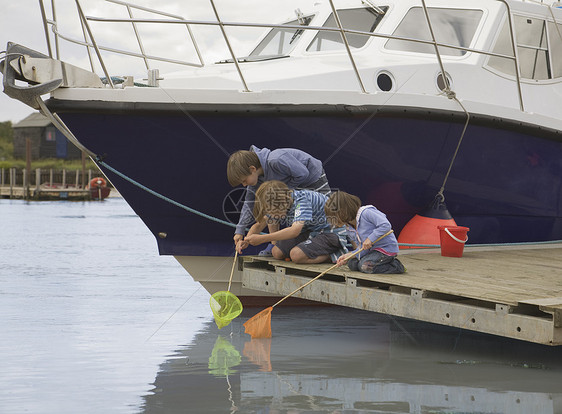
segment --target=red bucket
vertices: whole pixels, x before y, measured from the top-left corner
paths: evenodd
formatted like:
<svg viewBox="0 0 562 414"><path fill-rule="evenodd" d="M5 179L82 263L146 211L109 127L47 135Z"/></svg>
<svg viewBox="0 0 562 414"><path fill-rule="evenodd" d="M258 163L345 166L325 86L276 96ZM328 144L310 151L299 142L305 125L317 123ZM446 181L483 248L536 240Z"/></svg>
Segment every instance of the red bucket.
<svg viewBox="0 0 562 414"><path fill-rule="evenodd" d="M466 227L456 226L438 226L440 235L441 251L441 256L452 257L462 257L465 243L468 239L467 233L470 229Z"/></svg>

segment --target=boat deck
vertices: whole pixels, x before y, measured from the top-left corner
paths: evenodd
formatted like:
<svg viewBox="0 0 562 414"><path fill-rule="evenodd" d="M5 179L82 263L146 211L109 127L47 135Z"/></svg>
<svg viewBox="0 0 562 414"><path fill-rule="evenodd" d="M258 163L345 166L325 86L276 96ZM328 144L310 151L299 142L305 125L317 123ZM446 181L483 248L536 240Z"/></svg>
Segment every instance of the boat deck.
<svg viewBox="0 0 562 414"><path fill-rule="evenodd" d="M461 328L548 345L562 345L562 243L550 244L491 247L466 246L462 258L442 257L439 249L411 250L401 251L399 257L408 272L399 275L367 274L351 271L346 266L333 270L295 294L295 297ZM314 265L302 265L260 257L243 257L242 272L242 282L244 287L283 296L288 294L330 267L330 264Z"/></svg>

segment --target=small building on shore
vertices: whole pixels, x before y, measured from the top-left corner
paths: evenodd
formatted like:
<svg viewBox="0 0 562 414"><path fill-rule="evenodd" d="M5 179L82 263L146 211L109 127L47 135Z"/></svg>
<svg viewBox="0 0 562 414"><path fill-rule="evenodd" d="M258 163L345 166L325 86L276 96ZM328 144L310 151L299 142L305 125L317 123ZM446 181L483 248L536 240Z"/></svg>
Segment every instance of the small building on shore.
<svg viewBox="0 0 562 414"><path fill-rule="evenodd" d="M68 139L59 131L54 126L48 118L39 113L33 113L13 126L14 158L26 158L26 143L29 138L31 145L31 159L35 160L42 158L81 159L81 151L68 141Z"/></svg>

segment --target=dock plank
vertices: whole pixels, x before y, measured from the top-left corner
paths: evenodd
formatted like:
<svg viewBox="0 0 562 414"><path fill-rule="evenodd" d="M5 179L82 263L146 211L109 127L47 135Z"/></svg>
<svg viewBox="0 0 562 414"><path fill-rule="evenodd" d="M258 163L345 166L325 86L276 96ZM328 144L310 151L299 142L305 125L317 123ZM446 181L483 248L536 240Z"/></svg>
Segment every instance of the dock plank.
<svg viewBox="0 0 562 414"><path fill-rule="evenodd" d="M505 303L515 304L530 297L535 298L547 298L553 295L562 295L562 260L558 266L552 265L540 269L532 262L527 261L523 263L512 259L518 257L518 250L510 252L468 252L461 258L444 257L437 253L399 256L408 272L400 275L371 275L339 268L329 273L364 280L454 295L468 296L474 299L482 299ZM272 265L319 273L329 268L331 265L302 265L269 259ZM555 257L562 254L562 247L558 249L549 249L549 254ZM551 273L546 275L545 268Z"/></svg>
<svg viewBox="0 0 562 414"><path fill-rule="evenodd" d="M468 304L463 317L455 316L466 326L466 319L474 321L473 315L478 314L480 322L483 314L491 322L474 329L548 344L562 344L562 243L543 245L519 245L488 248L466 246L462 258L443 257L438 249L428 250L410 250L398 256L408 271L400 275L366 274L349 270L346 266L334 269L328 273L332 278L323 282L322 289L329 289L333 297L340 296L336 304L379 311L441 323L455 325L451 320L435 320L427 309L419 308L419 315L409 310L403 296L395 296L386 303L379 305L372 300L383 302L388 299L382 295L384 291L410 294L439 300L433 302L427 301L439 312L453 305L457 316L460 304ZM330 268L331 264L307 265L259 257L250 259L254 263L265 262L273 271L272 275L276 278L291 280L293 290L299 286L299 280L305 281ZM276 284L273 279L269 279L277 288L269 287L269 292L281 294L290 286L281 280ZM352 286L363 289L351 300L348 281L353 281ZM304 293L302 297L327 302L332 300L309 292L307 297ZM510 316L515 310L518 314L515 323L512 317L508 323L500 317L502 312ZM535 338L530 332L533 328L541 333ZM335 277L340 277L339 288ZM504 332L505 326L509 326L509 332ZM394 306L393 301L402 303ZM267 278L267 270L262 277Z"/></svg>

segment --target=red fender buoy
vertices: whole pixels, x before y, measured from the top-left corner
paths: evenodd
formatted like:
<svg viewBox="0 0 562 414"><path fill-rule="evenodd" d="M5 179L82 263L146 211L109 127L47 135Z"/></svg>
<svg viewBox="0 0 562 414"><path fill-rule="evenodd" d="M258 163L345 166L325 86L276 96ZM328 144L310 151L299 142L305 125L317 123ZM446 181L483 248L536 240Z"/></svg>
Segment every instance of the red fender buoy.
<svg viewBox="0 0 562 414"><path fill-rule="evenodd" d="M420 214L416 214L404 227L400 233L397 240L399 244L412 244L441 245L439 226L458 226L449 212L442 198L438 195L426 211ZM414 246L400 246L399 249L418 248Z"/></svg>
<svg viewBox="0 0 562 414"><path fill-rule="evenodd" d="M106 180L102 177L94 177L89 183L90 188L102 188L107 186L107 184Z"/></svg>

